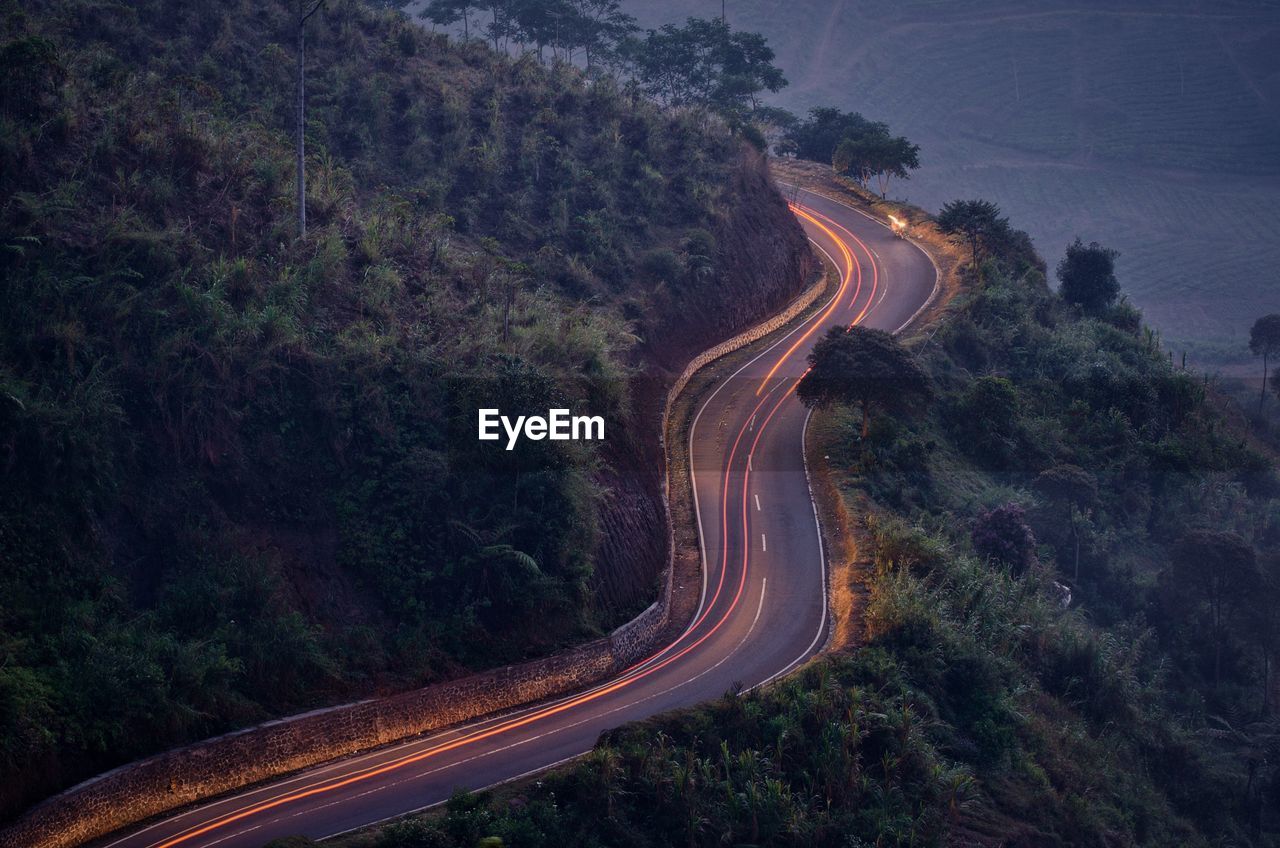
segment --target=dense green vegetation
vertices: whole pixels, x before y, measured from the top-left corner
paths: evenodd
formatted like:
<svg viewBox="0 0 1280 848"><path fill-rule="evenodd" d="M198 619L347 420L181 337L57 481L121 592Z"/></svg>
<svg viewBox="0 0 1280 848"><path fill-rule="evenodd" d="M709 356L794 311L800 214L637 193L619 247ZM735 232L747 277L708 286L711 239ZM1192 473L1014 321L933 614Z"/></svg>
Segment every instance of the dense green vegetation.
<svg viewBox="0 0 1280 848"><path fill-rule="evenodd" d="M480 43L454 44L392 13L349 0L330 0L308 25L308 237L295 240L292 153L294 11L288 2L5 2L0 14L0 510L0 815L107 765L295 708L433 679L543 651L593 632L598 624L585 590L597 537L598 473L612 460L587 444L525 442L513 453L478 450L473 410L489 404L514 415L564 405L606 415L614 432L626 433L638 338L656 343L677 329L720 327L724 263L715 240L741 202L762 208L740 177L761 166L719 122L659 108L571 65L496 55Z"/></svg>
<svg viewBox="0 0 1280 848"><path fill-rule="evenodd" d="M961 568L988 568L988 579L1004 585L1030 584L1052 599L1068 591L1072 606L1053 625L1031 624L1015 613L1004 623L1029 639L1009 655L1030 679L1011 703L1021 718L1013 723L1022 750L1012 759L1043 768L1063 801L1055 771L1087 764L1067 751L1048 759L1026 731L1065 716L1112 753L1094 767L1094 780L1109 793L1086 805L1098 835L1121 833L1121 840L1160 845L1184 840L1154 833L1149 822L1173 815L1205 840L1271 845L1280 793L1280 731L1274 717L1275 613L1280 585L1280 492L1271 460L1249 444L1238 414L1227 417L1201 377L1176 367L1130 305L1119 301L1111 251L1076 241L1057 270L1062 296L1051 291L1035 256L1004 239L986 256L984 280L917 354L932 376L937 398L929 418L883 419L866 440L845 437L840 464L849 469L848 485L897 515L908 543L910 570L929 585ZM1040 810L1019 820L1036 824L1072 843L1070 820L1046 801L1022 806L1036 795L1034 784L1002 770L980 775L998 809ZM879 557L902 541L877 537Z"/></svg>
<svg viewBox="0 0 1280 848"><path fill-rule="evenodd" d="M877 414L863 437L864 384L876 375L813 384L810 399L831 403L814 433L854 514L865 517L865 569L847 577L869 582L865 647L824 660L771 689L609 733L586 760L533 785L490 797L457 796L442 815L385 829L366 843L381 848L492 844L509 846L806 845L1275 845L1280 820L1280 736L1271 699L1280 573L1280 491L1271 464L1221 412L1200 377L1175 367L1124 302L1077 307L1047 287L1044 265L1013 231L986 254L986 269L940 328L911 347L931 386L932 402L915 404L914 414ZM826 368L877 342L835 329L813 365ZM1061 269L1068 280L1082 269L1069 262Z"/></svg>
<svg viewBox="0 0 1280 848"><path fill-rule="evenodd" d="M836 325L817 341L808 358L810 368L796 386L796 396L808 406L822 408L837 404L857 404L862 419L861 437L868 437L873 410L906 415L927 404L931 393L928 377L901 344L888 332L858 326L847 328Z"/></svg>

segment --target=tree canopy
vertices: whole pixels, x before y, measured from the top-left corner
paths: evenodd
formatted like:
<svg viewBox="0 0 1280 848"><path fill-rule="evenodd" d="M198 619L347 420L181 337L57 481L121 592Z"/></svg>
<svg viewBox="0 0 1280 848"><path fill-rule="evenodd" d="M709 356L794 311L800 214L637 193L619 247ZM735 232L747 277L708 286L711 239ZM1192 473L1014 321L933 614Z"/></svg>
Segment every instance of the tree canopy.
<svg viewBox="0 0 1280 848"><path fill-rule="evenodd" d="M733 31L724 21L689 18L683 26L665 25L629 43L626 54L636 80L645 94L667 105L701 105L738 117L746 117L761 107L760 95L766 91L775 93L788 84L784 74L773 64L774 53L763 36L757 33Z"/></svg>
<svg viewBox="0 0 1280 848"><path fill-rule="evenodd" d="M573 62L581 53L588 70L601 63L607 64L615 57L618 46L638 30L633 17L622 10L620 0L430 0L419 14L422 18L436 25L449 26L462 22L464 38L472 37L472 19L476 16L477 34L482 32L496 50L515 44L522 48L531 47L541 58L549 48L553 57ZM479 21L488 19L481 31Z"/></svg>
<svg viewBox="0 0 1280 848"><path fill-rule="evenodd" d="M976 199L951 201L943 206L937 218L939 229L970 248L972 265L976 273L980 273L980 259L1011 237L1011 231L1007 218L1003 216L998 206L990 201Z"/></svg>
<svg viewBox="0 0 1280 848"><path fill-rule="evenodd" d="M1250 330L1250 350L1254 355L1267 357L1280 354L1280 312L1263 316L1257 319Z"/></svg>
<svg viewBox="0 0 1280 848"><path fill-rule="evenodd" d="M832 326L816 344L808 359L811 368L797 385L796 394L809 407L820 407L835 403L858 404L862 412L862 437L867 438L873 409L895 414L913 413L932 396L928 377L907 350L890 333L870 328Z"/></svg>
<svg viewBox="0 0 1280 848"><path fill-rule="evenodd" d="M429 0L419 15L436 26L462 26L464 40L483 35L497 51L533 52L543 60L549 50L552 59L584 63L588 70L609 65L631 81L638 91L668 106L690 106L706 108L724 115L735 130L758 124L779 128L794 124L794 115L762 103L761 95L780 91L788 82L774 62L775 54L763 34L734 30L721 19L688 18L683 25L669 24L641 33L633 17L622 9L620 0ZM759 147L765 144L758 128L751 138Z"/></svg>
<svg viewBox="0 0 1280 848"><path fill-rule="evenodd" d="M1036 537L1026 522L1025 510L1017 503L1006 503L991 509L982 511L976 518L971 533L971 541L975 551L986 561L1009 568L1016 574L1024 572L1035 560Z"/></svg>
<svg viewBox="0 0 1280 848"><path fill-rule="evenodd" d="M1235 532L1200 528L1186 532L1173 547L1168 574L1173 591L1188 597L1193 602L1208 607L1210 634L1214 647L1214 664L1213 675L1215 683L1221 680L1222 648L1226 630L1231 626L1249 594L1260 586L1261 580L1253 547Z"/></svg>
<svg viewBox="0 0 1280 848"><path fill-rule="evenodd" d="M810 110L808 117L792 126L785 135L789 145L788 150L800 158L826 163L832 162L837 147L845 140L877 135L888 135L889 129L887 124L866 119L860 113L845 113L838 109L830 107L821 107Z"/></svg>
<svg viewBox="0 0 1280 848"><path fill-rule="evenodd" d="M792 124L787 130L779 150L802 158L831 164L836 173L850 177L866 188L874 177L883 198L892 178L907 179L910 171L919 168L919 147L904 137L892 136L886 123L868 120L858 113L845 113L836 108L822 107L811 110L807 119Z"/></svg>
<svg viewBox="0 0 1280 848"><path fill-rule="evenodd" d="M850 176L866 188L872 178L876 178L878 190L882 198L886 196L889 183L893 178L909 179L909 171L919 168L919 146L912 143L904 137L892 137L885 131L868 133L855 137L847 137L840 142L832 157L833 168L837 173Z"/></svg>
<svg viewBox="0 0 1280 848"><path fill-rule="evenodd" d="M1066 254L1057 267L1057 276L1061 284L1060 293L1064 300L1079 306L1087 312L1099 313L1114 303L1120 292L1120 285L1115 274L1114 263L1118 253L1095 242L1086 245L1078 237L1067 249Z"/></svg>

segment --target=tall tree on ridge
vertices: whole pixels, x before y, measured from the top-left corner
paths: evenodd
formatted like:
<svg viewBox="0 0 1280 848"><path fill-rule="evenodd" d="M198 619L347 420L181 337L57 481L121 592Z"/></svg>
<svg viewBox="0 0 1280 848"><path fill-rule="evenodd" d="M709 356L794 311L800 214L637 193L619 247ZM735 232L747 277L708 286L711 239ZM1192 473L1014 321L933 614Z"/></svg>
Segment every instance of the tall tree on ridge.
<svg viewBox="0 0 1280 848"><path fill-rule="evenodd" d="M305 114L305 29L307 21L324 6L325 0L298 0L297 37L296 123L296 195L299 239L306 236Z"/></svg>
<svg viewBox="0 0 1280 848"><path fill-rule="evenodd" d="M981 278L980 257L996 243L1008 236L1010 231L1007 218L1002 215L998 206L990 201L980 200L960 200L945 204L937 217L937 225L945 233L968 244L975 273Z"/></svg>
<svg viewBox="0 0 1280 848"><path fill-rule="evenodd" d="M1266 392L1269 357L1280 353L1280 312L1259 317L1252 327L1250 334L1250 350L1256 356L1263 356L1263 378L1259 404L1259 415L1262 411Z"/></svg>
<svg viewBox="0 0 1280 848"><path fill-rule="evenodd" d="M470 38L469 24L472 7L477 4L472 0L431 0L419 13L420 17L431 22L435 26L449 26L461 20L464 26L463 40L468 42Z"/></svg>

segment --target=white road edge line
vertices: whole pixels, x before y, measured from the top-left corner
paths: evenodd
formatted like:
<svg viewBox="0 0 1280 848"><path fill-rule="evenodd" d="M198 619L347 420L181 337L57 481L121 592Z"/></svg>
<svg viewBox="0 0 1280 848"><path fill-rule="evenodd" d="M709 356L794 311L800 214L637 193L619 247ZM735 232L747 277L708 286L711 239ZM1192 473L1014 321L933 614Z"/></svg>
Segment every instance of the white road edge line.
<svg viewBox="0 0 1280 848"><path fill-rule="evenodd" d="M929 252L920 246L916 240L908 236L903 239L909 243L923 254L929 261L935 272L935 279L934 286L928 298L893 334L900 333L913 323L935 300L940 291L941 285L941 272L937 263ZM795 189L798 193L803 192L843 207L857 213L891 231L888 224L865 211L842 201L813 191L807 188L783 181L775 180L779 185Z"/></svg>
<svg viewBox="0 0 1280 848"><path fill-rule="evenodd" d="M631 704L625 704L594 718L603 718L613 713L661 696L691 683L712 672L729 660L750 638L761 617L767 586L767 578L762 578L761 593L756 614L747 632L728 654L712 666L691 678ZM570 729L593 719L588 718L574 724L516 742L512 744L410 777L396 782L424 777L479 759L501 753L512 748ZM502 785L547 771L577 759L590 752L592 747L554 762L470 791L476 793L488 791ZM447 803L447 799L317 838L317 841L323 841L413 815Z"/></svg>
<svg viewBox="0 0 1280 848"><path fill-rule="evenodd" d="M806 443L809 420L812 414L812 409L806 416L802 434L802 451L806 478L817 531L819 535L819 548L822 561L823 587L823 617L817 634L808 649L782 670L745 691L749 692L761 687L788 673L807 658L822 637L827 634L828 584L825 547L808 464ZM931 254L910 238L905 238L928 259L935 272L934 286L929 297L893 334L899 334L914 322L935 300L940 290L941 280L940 269ZM792 184L778 181L782 185L797 189L797 193L804 192L847 208L888 229L888 225L866 212L853 206ZM824 254L831 260L830 254L823 250Z"/></svg>
<svg viewBox="0 0 1280 848"><path fill-rule="evenodd" d="M841 274L841 283L831 297L808 318L798 324L784 335L741 366L717 386L699 408L690 426L687 450L690 474L690 482L698 531L700 552L702 560L702 591L698 607L690 622L696 622L705 605L708 583L708 564L706 548L706 539L698 494L693 448L694 436L702 414L724 387L732 382L737 376L815 320L820 315L838 298L844 281ZM839 266L826 250L813 239L808 240L825 255L839 275ZM689 633L687 627L680 639Z"/></svg>
<svg viewBox="0 0 1280 848"><path fill-rule="evenodd" d="M479 727L578 697L585 693L580 692L535 705L523 705L510 710L480 719L473 723L443 730L429 736L400 745L368 752L348 759L342 759L314 771L305 771L283 781L270 783L246 793L233 795L195 807L175 817L179 819L234 800L242 801L246 797L279 789L283 786L336 769L342 766L364 761L407 746L420 745L453 734L465 735L466 730L473 732ZM698 526L700 553L703 561L701 594L698 607L689 625L677 640L671 644L676 644L689 633L705 606L708 583L708 569L705 534L698 497L693 449L694 434L702 414L722 389L742 372L815 320L838 298L845 279L841 273L841 284L831 298L804 320L740 367L727 379L721 382L699 408L690 427L688 443L688 455L691 489L694 501L696 521ZM761 687L775 679L788 673L811 653L818 640L827 628L828 609L827 584L825 552L807 464L807 454L804 458L806 477L819 536L819 548L823 581L823 612L817 636L803 654L782 670L743 692L749 692ZM926 301L896 332L900 332L925 310L935 298L940 288L940 270L930 254L912 240L906 239L929 259L935 270L935 283L933 291ZM499 782L475 791L480 791L550 769L582 755L578 754ZM375 825L381 822L400 818L436 806L443 801L403 813L321 838L326 839L345 833ZM103 848L108 848L174 820L170 818L155 822L139 831L128 832ZM885 224L864 211L800 187L792 186L802 191L845 207L887 228ZM660 696L700 678L726 661L727 657L701 674L639 702ZM810 242L829 260L839 275L839 266L831 255L811 237ZM811 410L806 416L802 434L802 450L803 454L809 419L812 414ZM756 619L747 635L753 630L763 609L764 589L762 583L762 593ZM587 690L589 692L607 685L609 680ZM748 468L751 468L751 456L748 454ZM751 426L754 430L755 415L751 420ZM490 753L499 753L504 748ZM516 744L523 744L531 739ZM759 504L757 495L757 509Z"/></svg>

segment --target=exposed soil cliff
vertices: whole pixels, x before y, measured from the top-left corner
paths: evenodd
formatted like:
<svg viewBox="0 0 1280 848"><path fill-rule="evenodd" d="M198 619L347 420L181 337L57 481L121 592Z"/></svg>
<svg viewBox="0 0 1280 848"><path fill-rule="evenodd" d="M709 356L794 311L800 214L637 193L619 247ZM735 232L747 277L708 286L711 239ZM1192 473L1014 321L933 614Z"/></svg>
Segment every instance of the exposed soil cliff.
<svg viewBox="0 0 1280 848"><path fill-rule="evenodd" d="M719 285L705 288L673 305L636 353L638 372L632 381L632 398L638 412L629 431L609 445L612 469L601 481L609 492L601 513L602 536L592 583L595 599L610 615L637 610L652 600L658 579L667 561L667 533L662 502L661 413L667 387L691 357L774 313L801 292L817 265L805 236L772 181L763 157L746 148L733 172L727 205L719 214L714 232L721 272Z"/></svg>

